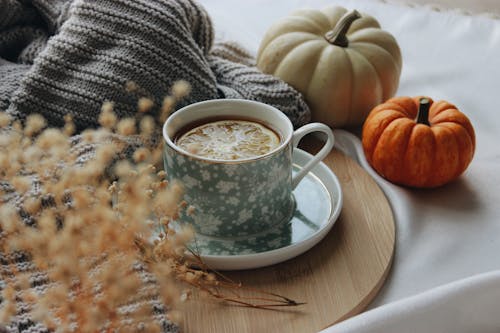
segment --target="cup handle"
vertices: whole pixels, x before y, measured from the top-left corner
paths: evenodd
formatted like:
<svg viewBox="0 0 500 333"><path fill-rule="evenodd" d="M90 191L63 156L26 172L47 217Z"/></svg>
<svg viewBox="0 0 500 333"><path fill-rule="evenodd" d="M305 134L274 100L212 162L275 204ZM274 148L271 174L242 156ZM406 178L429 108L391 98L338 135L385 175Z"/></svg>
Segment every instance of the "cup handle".
<svg viewBox="0 0 500 333"><path fill-rule="evenodd" d="M292 189L295 189L296 187L308 172L318 163L322 160L329 154L332 149L334 145L334 136L332 130L327 125L320 123L311 123L303 126L296 130L293 134L292 141L293 149L297 148L300 141L305 135L315 132L321 132L327 135L327 139L322 148L292 179Z"/></svg>

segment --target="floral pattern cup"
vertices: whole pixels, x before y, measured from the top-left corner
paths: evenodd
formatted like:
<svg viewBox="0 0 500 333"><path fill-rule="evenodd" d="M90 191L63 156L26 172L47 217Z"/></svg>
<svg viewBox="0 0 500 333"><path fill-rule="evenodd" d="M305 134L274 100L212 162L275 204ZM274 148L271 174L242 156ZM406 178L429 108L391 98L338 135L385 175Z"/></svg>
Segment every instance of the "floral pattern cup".
<svg viewBox="0 0 500 333"><path fill-rule="evenodd" d="M331 129L322 123L310 123L294 131L292 124L284 114L274 107L255 101L231 99L219 99L191 104L175 112L168 118L163 127L163 136L166 143L164 150L164 165L169 179L181 181L185 190L185 200L194 207L194 214L181 214L180 220L193 226L196 232L202 235L223 238L235 238L253 236L288 222L293 214L295 207L292 191L306 174L330 152L334 144L334 137ZM222 119L253 119L257 122L264 123L280 134L281 140L278 147L266 154L252 158L232 161L222 161L197 156L175 145L174 138L179 131L189 125L215 117ZM302 137L312 132L320 132L326 134L326 141L320 152L292 178L292 154Z"/></svg>

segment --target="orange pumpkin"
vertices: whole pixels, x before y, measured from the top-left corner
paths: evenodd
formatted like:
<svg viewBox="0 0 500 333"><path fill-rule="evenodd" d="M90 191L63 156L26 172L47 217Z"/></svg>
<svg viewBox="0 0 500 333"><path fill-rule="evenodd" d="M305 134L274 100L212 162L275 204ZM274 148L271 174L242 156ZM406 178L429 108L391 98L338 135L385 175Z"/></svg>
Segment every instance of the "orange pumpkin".
<svg viewBox="0 0 500 333"><path fill-rule="evenodd" d="M368 162L381 176L394 183L415 187L436 187L454 180L464 172L473 158L475 147L475 135L473 127L468 118L453 105L445 101L433 102L429 97L397 97L375 107L370 113L363 126L362 139L363 148Z"/></svg>

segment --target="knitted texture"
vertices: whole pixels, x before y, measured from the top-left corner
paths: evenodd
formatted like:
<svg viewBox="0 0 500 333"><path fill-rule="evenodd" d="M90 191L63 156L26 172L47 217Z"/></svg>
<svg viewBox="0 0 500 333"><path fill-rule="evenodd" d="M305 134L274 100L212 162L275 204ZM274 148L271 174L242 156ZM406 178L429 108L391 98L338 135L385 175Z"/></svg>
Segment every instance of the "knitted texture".
<svg viewBox="0 0 500 333"><path fill-rule="evenodd" d="M152 312L150 320L158 325L164 333L179 333L179 327L168 320L166 315L167 310L161 301L157 291L158 287L154 275L147 271L143 264L137 263L134 267L142 281L140 291L130 302L120 306L120 311L131 312L139 308L149 308ZM19 252L5 254L0 251L0 291L4 289L6 281L2 278L11 280L17 278L16 275L12 275L12 270L28 274L31 291L37 294L42 294L52 287L47 272L39 270L37 266L31 261L29 255ZM41 201L43 209L50 209L54 202L50 194L43 194L43 185L37 176L31 176L31 186L30 190L21 195L14 188L7 179L0 179L0 190L2 194L0 203L7 203L16 206L24 224L31 227L36 227L36 222L34 218L26 213L21 207L31 197L42 197ZM50 332L43 324L32 319L32 305L19 298L16 305L18 312L8 323L0 323L0 333L46 333ZM68 153L77 155L74 165L81 165L94 158L99 143L86 143L81 135L76 135L71 138L71 149ZM145 143L136 136L125 137L110 133L105 142L112 142L124 147L121 151L117 153L115 161L130 156L139 146L155 144L153 142ZM0 229L0 238L4 236ZM65 164L60 167L65 168ZM107 168L111 169L112 165Z"/></svg>
<svg viewBox="0 0 500 333"><path fill-rule="evenodd" d="M26 25L26 15L31 15L33 9L22 2L30 14L18 14L7 20L12 23L0 33L0 57L17 64L34 62L29 71L24 73L18 89L13 92L6 88L13 76L3 77L0 83L0 94L10 101L7 111L16 118L24 119L30 113L38 113L44 116L51 125L62 126L64 115L71 113L78 130L97 126L98 113L103 102L109 100L114 101L116 114L121 118L136 113L137 96L126 92L124 87L130 79L144 90L157 106L153 112L158 112L162 100L174 82L183 79L192 85L192 93L178 107L199 101L217 98L242 98L256 100L273 105L289 116L295 126L302 125L308 120L309 111L300 94L281 80L259 72L241 49L236 47L216 47L212 55L213 28L209 17L202 7L189 0L134 0L109 0L93 1L87 0L63 1L35 0L32 5L38 10L39 16L34 26ZM18 13L20 4L11 0L0 0L4 3L13 3Z"/></svg>
<svg viewBox="0 0 500 333"><path fill-rule="evenodd" d="M298 125L304 124L310 120L310 113L302 111L308 109L307 105L299 94L292 90L288 89L288 85L272 76L268 75L263 75L256 67L250 66L254 61L245 50L236 47L230 43L224 43L219 45L215 48L215 52L208 57L211 68L216 75L218 90L227 98L236 98L255 99L267 104L276 106Z"/></svg>
<svg viewBox="0 0 500 333"><path fill-rule="evenodd" d="M121 118L136 115L138 96L123 89L128 81L134 81L141 89L141 94L151 98L157 106L150 112L157 116L162 101L175 81L184 80L190 83L192 92L178 107L195 102L218 98L245 98L273 105L287 115L296 127L309 121L310 113L300 94L281 80L259 72L248 52L236 44L227 43L213 45L213 29L209 16L201 6L190 0L0 0L0 111L7 111L13 118L22 120L34 112L43 115L51 126L62 126L67 113L72 116L78 131L98 126L98 117L103 101L113 101L115 113ZM37 271L26 255L11 258L18 270L31 272L31 287L39 291L48 284L46 273ZM21 312L7 328L7 332L48 332L44 326L31 320L28 310ZM157 298L137 300L150 304L155 310L154 320L161 324L165 332L175 332L179 329L166 319L165 310ZM10 204L20 207L24 198L14 191L7 179L0 179L0 204ZM72 148L79 153L78 163L84 163L93 158L96 146L82 143L78 135L72 138ZM114 137L128 143L121 155L126 155L143 143L133 138ZM7 261L0 252L0 269L8 274L10 267ZM144 273L144 288L155 288L155 282ZM32 194L41 190L37 179L32 179ZM28 216L22 217L29 226L34 220ZM27 305L20 304L21 309L29 309ZM4 287L4 281L0 281L0 288Z"/></svg>

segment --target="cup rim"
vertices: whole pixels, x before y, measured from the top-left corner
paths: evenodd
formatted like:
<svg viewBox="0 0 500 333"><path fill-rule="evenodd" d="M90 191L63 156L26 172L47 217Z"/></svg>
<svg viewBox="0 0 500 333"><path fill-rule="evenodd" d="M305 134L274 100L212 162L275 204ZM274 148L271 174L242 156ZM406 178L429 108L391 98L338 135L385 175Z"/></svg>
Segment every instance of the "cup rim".
<svg viewBox="0 0 500 333"><path fill-rule="evenodd" d="M261 102L244 99L213 99L211 100L201 101L187 105L172 113L166 120L163 125L162 131L163 137L169 147L177 152L190 158L213 164L239 164L257 161L269 158L280 152L286 148L290 142L293 135L293 125L288 117L282 112L273 106ZM183 112L188 112L185 110L195 109L204 106L214 105L219 104L252 105L261 108L266 108L269 112L273 112L285 123L289 130L280 145L269 152L265 154L249 158L234 160L223 160L204 157L193 154L183 149L175 144L167 133L167 128ZM251 117L245 115L248 119L258 121L258 119Z"/></svg>

